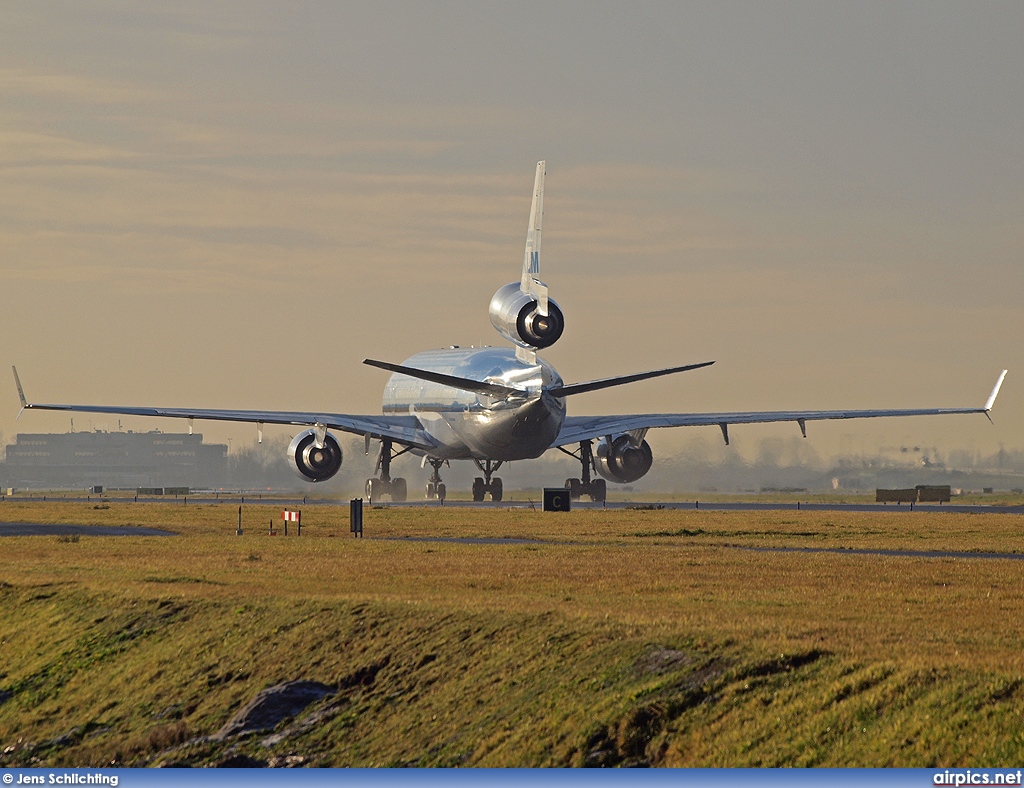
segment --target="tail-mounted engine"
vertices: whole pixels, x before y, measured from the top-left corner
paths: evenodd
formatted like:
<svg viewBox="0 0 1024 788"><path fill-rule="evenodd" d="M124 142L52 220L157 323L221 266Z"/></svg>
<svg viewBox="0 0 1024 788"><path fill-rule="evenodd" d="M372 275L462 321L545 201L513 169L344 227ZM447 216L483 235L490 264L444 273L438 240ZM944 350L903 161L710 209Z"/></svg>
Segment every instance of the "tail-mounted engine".
<svg viewBox="0 0 1024 788"><path fill-rule="evenodd" d="M596 467L599 474L609 481L620 483L631 483L643 477L652 467L653 459L652 452L647 442L642 439L637 446L629 434L621 434L609 440L605 438L599 441L596 452Z"/></svg>
<svg viewBox="0 0 1024 788"><path fill-rule="evenodd" d="M499 289L492 298L489 307L490 320L497 331L513 343L528 349L543 349L551 346L560 338L564 329L564 317L557 304L551 299L547 299L547 315L541 313L541 304L531 292L524 292L519 282L513 282Z"/></svg>
<svg viewBox="0 0 1024 788"><path fill-rule="evenodd" d="M288 456L296 473L304 480L310 482L320 482L329 479L335 475L342 465L343 455L341 447L335 437L329 433L325 433L322 448L317 448L316 429L310 429L295 436L288 447Z"/></svg>

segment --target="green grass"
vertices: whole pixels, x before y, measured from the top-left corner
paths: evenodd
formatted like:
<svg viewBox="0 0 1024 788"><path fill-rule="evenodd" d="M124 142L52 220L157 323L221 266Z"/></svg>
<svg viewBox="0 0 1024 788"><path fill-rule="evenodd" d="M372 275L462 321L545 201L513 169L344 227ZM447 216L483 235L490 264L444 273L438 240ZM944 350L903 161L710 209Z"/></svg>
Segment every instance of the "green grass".
<svg viewBox="0 0 1024 788"><path fill-rule="evenodd" d="M1019 552L1024 548L1020 516L919 513L580 511L564 515L508 509L367 509L365 540L349 538L346 511L333 507L307 508L302 539L264 534L277 506L245 506L245 536L234 536L238 507L111 503L108 511L81 504L13 504L0 504L0 520L158 526L179 532L174 538L4 537L0 581L0 751L0 765L211 764L237 752L262 761L298 754L314 765L973 765L1019 762L1024 754L1024 590L1020 585L1021 562L752 552L725 545L866 547ZM260 736L225 742L205 741L261 688L299 677L336 685L339 692L278 727L284 740L264 748ZM437 535L531 537L543 544L470 545L402 539Z"/></svg>

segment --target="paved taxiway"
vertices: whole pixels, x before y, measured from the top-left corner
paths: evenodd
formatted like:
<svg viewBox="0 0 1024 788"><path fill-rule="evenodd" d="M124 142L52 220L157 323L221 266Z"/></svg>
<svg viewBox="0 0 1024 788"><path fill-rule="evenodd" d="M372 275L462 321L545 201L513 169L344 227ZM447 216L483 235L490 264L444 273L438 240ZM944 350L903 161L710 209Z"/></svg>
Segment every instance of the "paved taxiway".
<svg viewBox="0 0 1024 788"><path fill-rule="evenodd" d="M1024 554L1010 553L895 550L856 548L778 547L763 547L721 544L708 546L719 549L782 553L827 553L851 556L865 556L914 558L984 560L1013 560L1024 561ZM0 536L84 535L91 536L176 536L173 532L152 528L125 526L97 526L20 523L0 523ZM540 545L556 547L583 544L571 541L550 541L541 539L468 537L440 537L377 537L382 540L424 543L438 543L476 545ZM673 548L690 547L684 543L662 543L656 546Z"/></svg>

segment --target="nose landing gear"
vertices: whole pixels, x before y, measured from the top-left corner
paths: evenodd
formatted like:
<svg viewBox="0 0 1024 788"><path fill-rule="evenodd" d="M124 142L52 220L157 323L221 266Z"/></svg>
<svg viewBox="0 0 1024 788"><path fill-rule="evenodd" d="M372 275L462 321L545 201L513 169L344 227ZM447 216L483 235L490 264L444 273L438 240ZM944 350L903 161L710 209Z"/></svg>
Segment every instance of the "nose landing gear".
<svg viewBox="0 0 1024 788"><path fill-rule="evenodd" d="M442 482L439 471L441 466L448 461L427 456L427 460L433 468L433 472L426 486L426 498L439 500L443 505L446 496L446 485Z"/></svg>

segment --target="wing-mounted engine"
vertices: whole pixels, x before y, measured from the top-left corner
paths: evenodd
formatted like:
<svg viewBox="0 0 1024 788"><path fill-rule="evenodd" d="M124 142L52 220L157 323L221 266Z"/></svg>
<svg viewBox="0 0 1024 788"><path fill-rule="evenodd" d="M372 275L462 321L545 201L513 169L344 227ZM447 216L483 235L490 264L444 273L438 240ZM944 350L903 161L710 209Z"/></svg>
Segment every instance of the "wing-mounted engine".
<svg viewBox="0 0 1024 788"><path fill-rule="evenodd" d="M492 297L489 308L490 319L495 329L507 339L522 347L532 349L543 349L551 346L560 338L564 329L564 317L556 302L544 296L545 305L530 292L524 292L519 282L513 282L499 289Z"/></svg>
<svg viewBox="0 0 1024 788"><path fill-rule="evenodd" d="M607 480L618 483L631 483L643 477L652 467L653 459L652 452L646 440L640 439L638 443L632 435L623 433L611 438L602 438L598 443L595 460L598 473Z"/></svg>
<svg viewBox="0 0 1024 788"><path fill-rule="evenodd" d="M325 431L321 447L317 446L317 429L310 429L295 436L288 447L288 456L293 468L299 477L308 482L320 482L332 478L341 467L343 459L342 449L336 438Z"/></svg>

